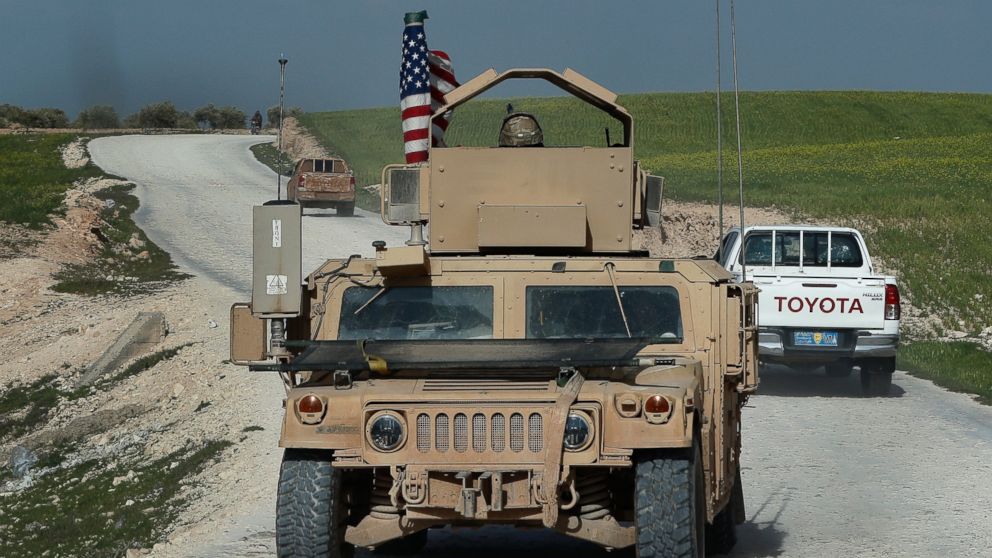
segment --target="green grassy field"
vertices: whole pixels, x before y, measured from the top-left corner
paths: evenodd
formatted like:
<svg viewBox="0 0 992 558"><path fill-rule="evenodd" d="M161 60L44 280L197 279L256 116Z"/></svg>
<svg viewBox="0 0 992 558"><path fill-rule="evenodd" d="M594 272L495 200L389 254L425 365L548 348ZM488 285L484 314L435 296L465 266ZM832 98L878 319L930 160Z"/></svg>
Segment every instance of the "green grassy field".
<svg viewBox="0 0 992 558"><path fill-rule="evenodd" d="M916 306L940 320L942 327L975 334L992 323L992 246L987 235L992 229L992 95L932 93L847 92L747 92L742 95L745 195L748 206L773 206L802 217L861 227L875 256L897 270L901 285ZM715 98L712 93L659 93L620 96L620 101L635 117L635 153L647 169L667 177L666 198L712 202L716 200ZM382 165L403 161L399 113L397 107L305 114L301 121L331 150L349 159L361 184L378 183ZM606 125L619 138L620 125L573 98L509 98L515 109L534 113L543 125L547 144L604 145ZM494 145L508 99L482 99L458 109L446 138L450 145ZM956 344L954 349L940 355L959 363L962 382L947 380L951 372L929 375L945 385L972 385L975 392L984 393L971 367L986 354L972 344ZM724 159L728 198L735 201L737 164L732 113L726 113L722 124L727 144ZM992 377L992 370L984 369L977 376ZM732 96L724 97L726 107L732 107ZM918 356L923 349L919 345L911 353Z"/></svg>
<svg viewBox="0 0 992 558"><path fill-rule="evenodd" d="M67 169L62 163L59 147L72 141L77 137L71 134L33 134L29 135L0 135L0 221L25 225L32 228L39 228L49 223L49 215L58 211L63 199L64 192L77 180L101 175L100 170L91 164L79 169Z"/></svg>

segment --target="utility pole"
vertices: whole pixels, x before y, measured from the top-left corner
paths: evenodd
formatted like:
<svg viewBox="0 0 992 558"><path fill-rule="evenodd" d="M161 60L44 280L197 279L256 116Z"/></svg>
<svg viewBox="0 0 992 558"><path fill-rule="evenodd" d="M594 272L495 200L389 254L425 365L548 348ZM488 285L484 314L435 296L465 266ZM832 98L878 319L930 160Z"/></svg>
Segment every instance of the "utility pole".
<svg viewBox="0 0 992 558"><path fill-rule="evenodd" d="M282 154L283 146L283 136L282 132L283 128L284 110L284 96L285 74L285 68L288 61L282 53L278 62L280 66L280 105L279 118L278 141L278 151ZM277 200L281 199L281 173L277 173Z"/></svg>

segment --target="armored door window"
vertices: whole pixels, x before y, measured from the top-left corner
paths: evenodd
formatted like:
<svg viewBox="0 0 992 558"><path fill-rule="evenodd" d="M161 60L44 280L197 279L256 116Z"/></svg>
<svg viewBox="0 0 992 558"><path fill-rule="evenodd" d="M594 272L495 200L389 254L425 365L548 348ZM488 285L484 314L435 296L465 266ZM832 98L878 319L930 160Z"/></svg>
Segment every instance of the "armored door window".
<svg viewBox="0 0 992 558"><path fill-rule="evenodd" d="M683 336L678 292L675 288L660 286L619 286L620 302L611 286L532 286L527 288L526 298L527 302L527 338L588 338L599 339L628 337L624 316L630 329L630 337L648 338L662 342L680 343ZM619 309L623 304L623 314Z"/></svg>
<svg viewBox="0 0 992 558"><path fill-rule="evenodd" d="M493 338L493 288L488 286L468 287L400 287L372 288L355 286L348 288L343 295L338 339L368 339L391 340L414 339L474 339Z"/></svg>

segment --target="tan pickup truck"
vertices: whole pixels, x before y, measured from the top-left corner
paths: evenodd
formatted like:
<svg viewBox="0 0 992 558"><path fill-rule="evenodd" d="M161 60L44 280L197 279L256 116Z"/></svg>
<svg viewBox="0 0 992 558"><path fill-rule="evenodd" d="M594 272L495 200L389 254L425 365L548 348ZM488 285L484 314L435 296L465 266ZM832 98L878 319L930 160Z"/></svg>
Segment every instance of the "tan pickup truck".
<svg viewBox="0 0 992 558"><path fill-rule="evenodd" d="M338 215L348 216L353 215L355 203L355 181L353 173L344 160L335 158L321 159L304 158L298 161L287 187L288 199L301 205L302 208L335 208Z"/></svg>

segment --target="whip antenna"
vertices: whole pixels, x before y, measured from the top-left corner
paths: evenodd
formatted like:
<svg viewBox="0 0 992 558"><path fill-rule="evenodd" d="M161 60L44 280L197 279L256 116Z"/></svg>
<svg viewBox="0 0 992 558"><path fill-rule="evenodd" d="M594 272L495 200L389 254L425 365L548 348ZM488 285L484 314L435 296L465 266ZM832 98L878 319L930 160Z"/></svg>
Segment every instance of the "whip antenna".
<svg viewBox="0 0 992 558"><path fill-rule="evenodd" d="M736 26L735 19L734 0L730 0L731 29L733 60L733 71L735 106L736 130L739 189L739 201L741 245L743 249L745 224L744 219L744 187L742 157L741 128L738 77L736 41ZM746 281L746 263L744 258L741 259L742 271L741 282Z"/></svg>
<svg viewBox="0 0 992 558"><path fill-rule="evenodd" d="M722 263L724 255L724 245L722 238L724 227L723 211L724 207L723 184L722 139L721 82L721 45L720 4L722 0L715 0L716 12L716 117L717 139L717 170L718 192L718 259Z"/></svg>

